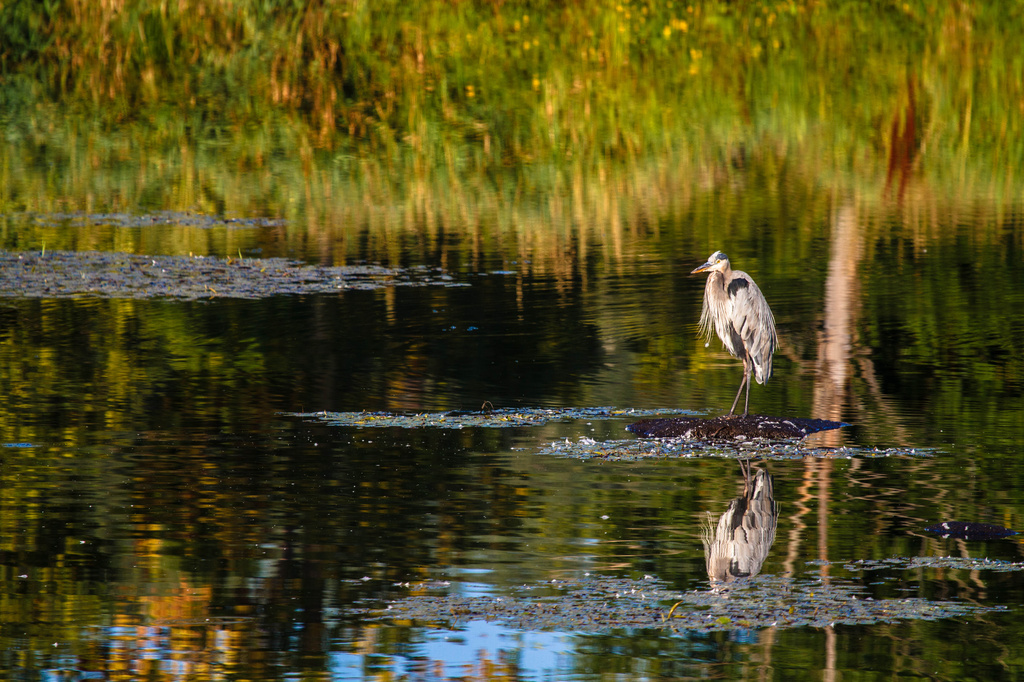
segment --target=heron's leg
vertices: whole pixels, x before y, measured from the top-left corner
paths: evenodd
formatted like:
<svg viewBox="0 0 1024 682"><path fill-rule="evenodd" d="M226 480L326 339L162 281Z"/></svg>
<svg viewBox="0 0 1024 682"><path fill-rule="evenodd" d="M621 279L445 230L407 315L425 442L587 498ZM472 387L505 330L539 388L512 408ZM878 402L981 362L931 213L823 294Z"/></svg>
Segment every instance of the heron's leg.
<svg viewBox="0 0 1024 682"><path fill-rule="evenodd" d="M746 369L746 392L744 412L744 416L748 416L749 396L750 386L752 382L750 380L751 376L750 369Z"/></svg>
<svg viewBox="0 0 1024 682"><path fill-rule="evenodd" d="M745 384L749 385L749 374L747 368L747 364L744 360L744 374L740 386L730 410L729 415L733 415L736 407L738 403L738 400L743 391L744 386Z"/></svg>

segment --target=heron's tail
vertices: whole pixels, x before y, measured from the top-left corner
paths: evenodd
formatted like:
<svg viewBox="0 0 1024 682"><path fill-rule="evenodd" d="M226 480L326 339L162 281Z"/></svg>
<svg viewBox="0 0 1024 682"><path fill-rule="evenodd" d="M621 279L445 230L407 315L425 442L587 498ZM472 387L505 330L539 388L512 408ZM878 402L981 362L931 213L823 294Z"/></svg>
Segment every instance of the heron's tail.
<svg viewBox="0 0 1024 682"><path fill-rule="evenodd" d="M759 384L764 384L772 375L772 355L768 354L766 358L759 363L756 358L753 361L753 371L754 377Z"/></svg>
<svg viewBox="0 0 1024 682"><path fill-rule="evenodd" d="M773 354L778 344L778 339L773 317L769 311L764 320L764 332L756 335L749 351L749 355L752 361L754 377L759 384L764 384L772 375L772 360Z"/></svg>

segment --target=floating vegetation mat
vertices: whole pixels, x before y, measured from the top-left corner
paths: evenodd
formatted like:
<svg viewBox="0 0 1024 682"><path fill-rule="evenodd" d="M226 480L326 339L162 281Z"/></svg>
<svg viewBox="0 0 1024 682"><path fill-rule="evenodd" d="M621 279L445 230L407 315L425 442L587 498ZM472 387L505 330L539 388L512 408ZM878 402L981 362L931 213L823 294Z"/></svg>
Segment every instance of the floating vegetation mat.
<svg viewBox="0 0 1024 682"><path fill-rule="evenodd" d="M724 415L711 418L696 417L692 416L641 420L627 426L627 430L641 437L654 438L665 438L682 437L696 439L732 440L738 437L781 439L802 438L810 434L844 427L846 423L818 419L773 417L762 415Z"/></svg>
<svg viewBox="0 0 1024 682"><path fill-rule="evenodd" d="M649 576L642 580L601 578L597 577L524 586L507 596L472 596L416 594L390 602L383 608L368 613L373 620L411 620L419 624L456 628L471 621L495 621L520 630L554 630L566 632L597 632L620 628L655 628L693 631L730 630L738 628L824 626L839 624L857 625L912 620L933 620L1006 610L1002 607L988 607L952 601L931 601L918 598L873 600L862 588L833 581L830 585L814 580L797 580L776 576L758 576L715 589L681 593L666 589L661 582Z"/></svg>
<svg viewBox="0 0 1024 682"><path fill-rule="evenodd" d="M89 296L138 299L159 297L189 300L217 298L236 298L253 299L282 294L336 293L343 290L364 290L395 286L469 286L454 281L453 277L436 268L389 268L372 265L346 266L315 266L288 259L226 259L198 256L151 256L103 252L0 252L0 296L23 298L55 298Z"/></svg>
<svg viewBox="0 0 1024 682"><path fill-rule="evenodd" d="M651 458L682 457L704 457L782 459L798 459L809 457L849 459L855 457L932 457L937 450L918 448L890 448L884 449L852 447L833 448L808 446L799 438L783 440L738 436L730 440L716 439L670 438L634 438L601 441L586 437L556 441L541 446L539 454L585 459L598 459L610 461L633 461ZM336 426L461 429L466 428L498 428L541 425L557 421L620 419L640 418L685 412L680 410L658 410L605 407L587 408L513 408L478 411L457 411L411 414L388 412L295 412L282 415Z"/></svg>
<svg viewBox="0 0 1024 682"><path fill-rule="evenodd" d="M255 228L278 227L286 225L286 220L270 218L229 218L186 211L160 211L143 214L134 214L118 212L108 213L90 213L77 211L33 214L20 214L15 217L24 217L39 225L50 226L62 226L66 224L78 226L109 225L117 227L134 228L160 226L195 227L207 229L212 228Z"/></svg>
<svg viewBox="0 0 1024 682"><path fill-rule="evenodd" d="M805 446L800 439L785 441L739 438L731 442L696 440L684 438L666 439L631 439L599 441L586 437L582 437L575 441L569 439L552 442L541 448L540 453L581 459L598 459L610 461L633 461L650 458L681 457L759 458L776 460L801 459L805 457L848 459L856 457L925 457L934 456L936 450L919 448L889 448L885 449L852 447L831 448Z"/></svg>
<svg viewBox="0 0 1024 682"><path fill-rule="evenodd" d="M888 570L908 570L927 569L1008 572L1024 572L1024 562L1013 562L983 558L930 556L932 557L894 557L883 559L868 559L849 561L820 561L808 562L812 565L829 565L841 567L845 570L853 572Z"/></svg>
<svg viewBox="0 0 1024 682"><path fill-rule="evenodd" d="M539 425L555 421L590 420L639 417L668 414L678 414L680 410L651 410L623 409L608 407L566 408L553 409L533 408L499 409L480 411L456 411L433 413L404 414L388 412L340 412L284 413L289 416L318 421L334 426L422 428L427 427L458 429L470 427L494 428Z"/></svg>

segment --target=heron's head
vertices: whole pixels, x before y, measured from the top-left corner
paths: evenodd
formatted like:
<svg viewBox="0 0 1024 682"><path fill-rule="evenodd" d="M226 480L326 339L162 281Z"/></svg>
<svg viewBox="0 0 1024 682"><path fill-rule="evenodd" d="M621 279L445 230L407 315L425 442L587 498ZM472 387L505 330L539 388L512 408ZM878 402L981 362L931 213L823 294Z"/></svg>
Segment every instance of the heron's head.
<svg viewBox="0 0 1024 682"><path fill-rule="evenodd" d="M708 257L707 262L692 270L691 274L706 272L710 272L721 271L729 267L729 260L727 255L720 251L716 251Z"/></svg>

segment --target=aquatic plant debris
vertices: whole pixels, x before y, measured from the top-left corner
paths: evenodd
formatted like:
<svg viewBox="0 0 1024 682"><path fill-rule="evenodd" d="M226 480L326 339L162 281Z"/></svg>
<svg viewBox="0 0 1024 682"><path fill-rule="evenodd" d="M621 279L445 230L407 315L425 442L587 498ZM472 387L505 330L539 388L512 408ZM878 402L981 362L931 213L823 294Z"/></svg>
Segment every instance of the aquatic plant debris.
<svg viewBox="0 0 1024 682"><path fill-rule="evenodd" d="M937 450L922 448L815 447L803 444L799 438L782 441L740 436L729 441L718 439L703 440L681 437L673 438L597 440L582 436L575 440L564 439L548 443L540 447L538 454L585 459L598 459L608 461L635 461L648 458L689 457L756 458L778 460L809 457L847 459L858 457L932 457ZM323 423L330 426L380 428L438 428L453 429L476 428L504 428L542 425L555 421L567 422L577 420L623 419L683 413L683 410L601 407L584 408L506 408L490 410L419 413L400 413L383 411L339 412L322 411L281 413L285 416Z"/></svg>
<svg viewBox="0 0 1024 682"><path fill-rule="evenodd" d="M605 461L634 461L651 458L682 457L760 458L770 460L789 460L810 457L839 459L893 457L930 457L937 453L935 449L911 448L825 447L806 446L798 439L783 441L740 437L731 441L694 439L682 437L671 439L632 439L599 441L586 437L581 437L576 440L565 439L551 442L539 450L543 454L582 459L599 459Z"/></svg>
<svg viewBox="0 0 1024 682"><path fill-rule="evenodd" d="M664 414L678 414L680 410L654 410L624 409L609 407L594 407L590 408L509 408L475 411L456 411L408 414L389 412L338 412L286 413L287 416L319 421L336 426L423 428L428 427L458 429L471 427L500 428L541 425L554 421L570 421L580 419L599 419L628 418Z"/></svg>
<svg viewBox="0 0 1024 682"><path fill-rule="evenodd" d="M590 633L622 628L650 628L693 631L714 631L770 627L823 627L838 624L857 625L912 620L934 620L1006 611L1006 607L991 607L961 602L915 598L872 600L864 587L834 579L827 584L817 579L798 579L767 575L705 589L682 593L667 589L661 581L650 576L640 579L589 577L524 585L505 594L463 596L457 593L457 584L449 594L428 594L411 584L413 593L366 612L372 620L407 621L455 629L471 621L493 621L517 629Z"/></svg>
<svg viewBox="0 0 1024 682"><path fill-rule="evenodd" d="M711 418L692 416L666 418L644 419L629 425L625 428L639 437L650 438L669 438L676 437L723 440L737 437L783 439L801 438L821 431L838 429L849 424L829 420L792 417L775 417L753 414L749 415L724 415Z"/></svg>
<svg viewBox="0 0 1024 682"><path fill-rule="evenodd" d="M196 227L206 229L222 227L231 228L255 228L280 227L287 224L285 220L277 218L255 217L244 217L232 218L189 211L158 211L140 214L134 214L121 212L99 213L90 213L82 211L72 212L30 213L21 215L40 225L47 226L61 226L68 224L76 226L89 225L107 225L126 228L134 228L167 225L181 227Z"/></svg>
<svg viewBox="0 0 1024 682"><path fill-rule="evenodd" d="M930 569L952 570L1008 572L1017 572L1024 573L1024 562L1014 562L996 559L947 556L926 556L924 557L892 557L884 559L864 559L848 561L818 561L808 562L812 565L828 565L841 567L845 570L852 572L887 570L907 570Z"/></svg>
<svg viewBox="0 0 1024 682"><path fill-rule="evenodd" d="M320 266L282 258L253 259L194 256L153 256L106 252L41 251L23 252L0 251L0 298L49 298L88 297L142 299L165 298L184 300L220 298L255 299L284 294L336 293L346 290L366 290L402 286L470 286L459 282L437 267L392 268L376 265Z"/></svg>

